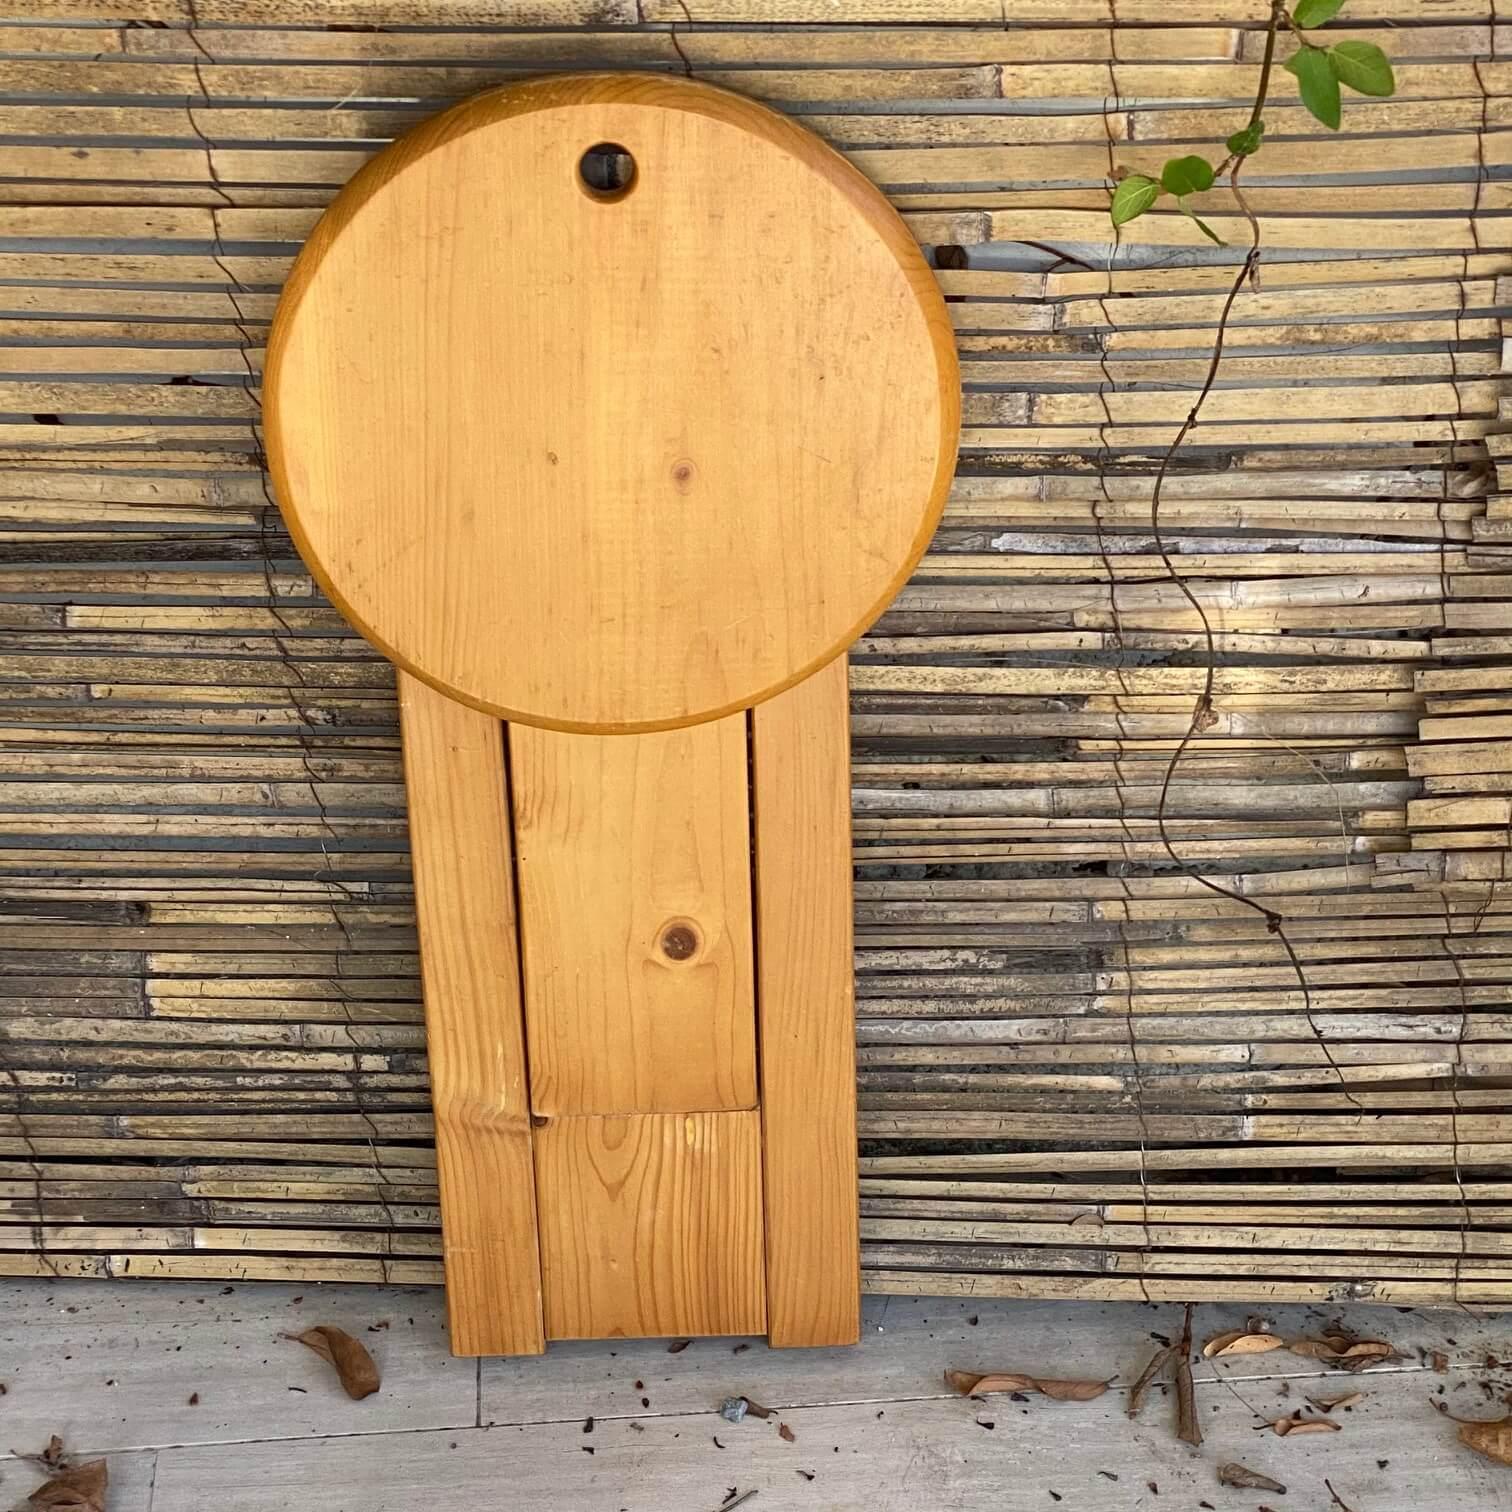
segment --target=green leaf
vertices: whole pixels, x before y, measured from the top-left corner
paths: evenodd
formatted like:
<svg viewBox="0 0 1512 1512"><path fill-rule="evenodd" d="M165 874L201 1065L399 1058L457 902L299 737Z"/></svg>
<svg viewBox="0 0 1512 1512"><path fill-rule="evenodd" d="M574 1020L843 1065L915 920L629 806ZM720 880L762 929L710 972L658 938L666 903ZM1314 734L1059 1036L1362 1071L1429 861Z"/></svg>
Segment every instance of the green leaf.
<svg viewBox="0 0 1512 1512"><path fill-rule="evenodd" d="M1219 246L1226 246L1227 244L1214 230L1188 207L1184 200L1179 199L1178 204L1183 213L1193 220L1206 237Z"/></svg>
<svg viewBox="0 0 1512 1512"><path fill-rule="evenodd" d="M1212 165L1203 157L1193 155L1168 160L1163 168L1160 181L1161 187L1170 193L1179 197L1189 193L1206 191L1213 186L1215 175Z"/></svg>
<svg viewBox="0 0 1512 1512"><path fill-rule="evenodd" d="M1124 224L1145 212L1162 193L1161 184L1146 176L1135 174L1125 178L1116 186L1111 205L1111 217L1115 227Z"/></svg>
<svg viewBox="0 0 1512 1512"><path fill-rule="evenodd" d="M1246 157L1254 154L1260 149L1264 131L1264 122L1258 119L1254 124L1248 126L1228 137L1226 144L1227 150L1231 156Z"/></svg>
<svg viewBox="0 0 1512 1512"><path fill-rule="evenodd" d="M1329 50L1327 56L1333 73L1339 81L1361 94L1376 97L1387 97L1394 94L1395 86L1393 70L1387 57L1377 45L1361 41L1343 41Z"/></svg>
<svg viewBox="0 0 1512 1512"><path fill-rule="evenodd" d="M1284 68L1296 77L1302 102L1309 112L1323 124L1333 130L1340 128L1341 103L1338 77L1325 50L1306 45L1285 62Z"/></svg>
<svg viewBox="0 0 1512 1512"><path fill-rule="evenodd" d="M1299 0L1292 10L1292 18L1296 26L1303 28L1309 28L1321 26L1334 18L1342 8L1345 0Z"/></svg>

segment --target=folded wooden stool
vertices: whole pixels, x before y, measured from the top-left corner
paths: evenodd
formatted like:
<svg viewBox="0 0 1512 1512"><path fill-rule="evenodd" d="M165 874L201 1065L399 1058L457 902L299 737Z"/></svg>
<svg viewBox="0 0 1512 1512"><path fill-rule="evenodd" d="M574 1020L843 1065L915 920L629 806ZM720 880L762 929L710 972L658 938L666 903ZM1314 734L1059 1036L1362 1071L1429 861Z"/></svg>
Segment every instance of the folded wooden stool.
<svg viewBox="0 0 1512 1512"><path fill-rule="evenodd" d="M923 256L880 192L820 140L771 110L704 84L639 75L543 78L482 95L440 115L375 157L336 198L298 260L274 321L266 373L267 443L278 496L301 554L330 598L397 667L419 917L453 1351L460 1354L537 1353L550 1338L766 1332L777 1346L853 1342L859 1331L846 650L907 579L935 529L954 463L958 375L947 312Z"/></svg>

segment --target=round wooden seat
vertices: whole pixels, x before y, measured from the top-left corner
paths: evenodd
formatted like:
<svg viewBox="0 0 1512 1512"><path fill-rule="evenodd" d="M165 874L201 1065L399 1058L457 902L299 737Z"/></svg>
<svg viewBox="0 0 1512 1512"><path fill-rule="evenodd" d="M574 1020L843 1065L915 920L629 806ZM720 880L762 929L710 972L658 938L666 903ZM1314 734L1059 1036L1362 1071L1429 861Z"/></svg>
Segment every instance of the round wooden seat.
<svg viewBox="0 0 1512 1512"><path fill-rule="evenodd" d="M484 94L434 119L373 159L334 201L299 258L274 321L266 375L267 439L278 495L300 550L331 599L386 656L451 696L511 720L582 731L635 731L690 724L757 703L838 655L886 605L922 555L939 517L953 467L959 414L958 375L949 322L932 274L902 222L873 185L815 137L765 107L700 83L642 76L589 75L541 79Z"/></svg>

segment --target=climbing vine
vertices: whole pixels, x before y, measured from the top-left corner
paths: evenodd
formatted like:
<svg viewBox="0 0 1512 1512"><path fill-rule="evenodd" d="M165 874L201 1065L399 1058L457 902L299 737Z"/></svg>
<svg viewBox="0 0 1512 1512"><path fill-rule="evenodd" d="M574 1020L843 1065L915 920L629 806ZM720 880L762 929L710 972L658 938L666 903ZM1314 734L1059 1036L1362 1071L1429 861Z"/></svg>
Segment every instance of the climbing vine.
<svg viewBox="0 0 1512 1512"><path fill-rule="evenodd" d="M1273 0L1258 88L1248 122L1225 140L1227 156L1215 166L1205 155L1185 155L1167 160L1158 179L1142 174L1129 174L1118 183L1110 206L1114 227L1130 222L1169 194L1210 240L1222 245L1222 238L1189 206L1189 196L1209 190L1226 172L1237 196L1240 170L1246 161L1262 149L1265 127L1262 113L1269 96L1277 38L1283 24L1295 34L1301 46L1282 66L1296 79L1301 102L1313 117L1333 131L1340 129L1342 114L1341 86L1368 97L1389 97L1395 93L1395 78L1388 58L1379 46L1362 40L1345 40L1326 46L1316 44L1307 32L1337 18L1346 0L1298 0L1290 8L1281 0Z"/></svg>
<svg viewBox="0 0 1512 1512"><path fill-rule="evenodd" d="M1356 1107L1360 1106L1314 1017L1312 992L1300 956L1286 930L1283 914L1268 905L1207 876L1177 853L1167 823L1168 802L1176 772L1191 743L1217 720L1213 708L1217 669L1217 645L1209 612L1185 576L1177 572L1161 530L1161 503L1166 478L1215 385L1222 362L1230 317L1244 284L1255 279L1261 252L1261 227L1240 186L1241 169L1263 146L1265 131L1263 112L1269 97L1279 36L1284 25L1299 39L1299 49L1282 65L1297 81L1301 104L1331 131L1341 126L1343 86L1366 96L1387 97L1395 93L1395 79L1387 55L1372 43L1350 39L1322 47L1307 33L1337 18L1346 0L1271 0L1259 81L1248 121L1225 141L1227 155L1215 166L1207 157L1193 154L1167 160L1158 179L1142 174L1126 174L1116 184L1110 209L1115 232L1169 194L1210 240L1223 246L1222 238L1193 211L1187 197L1210 189L1224 174L1250 229L1250 245L1223 299L1206 373L1184 420L1162 454L1150 488L1150 522L1155 548L1167 573L1202 627L1204 681L1187 727L1164 767L1155 817L1160 842L1169 859L1206 890L1255 912L1281 945L1299 987L1304 1017L1344 1096Z"/></svg>

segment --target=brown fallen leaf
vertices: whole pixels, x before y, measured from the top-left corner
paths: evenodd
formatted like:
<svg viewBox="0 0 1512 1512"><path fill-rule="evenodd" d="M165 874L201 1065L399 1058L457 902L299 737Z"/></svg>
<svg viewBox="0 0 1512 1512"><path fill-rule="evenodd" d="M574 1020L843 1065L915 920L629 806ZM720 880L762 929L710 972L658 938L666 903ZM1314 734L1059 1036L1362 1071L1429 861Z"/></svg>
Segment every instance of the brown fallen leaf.
<svg viewBox="0 0 1512 1512"><path fill-rule="evenodd" d="M1326 1413L1355 1406L1366 1399L1366 1394L1362 1392L1353 1392L1333 1397L1307 1397L1308 1402L1319 1410Z"/></svg>
<svg viewBox="0 0 1512 1512"><path fill-rule="evenodd" d="M1255 1489L1281 1494L1286 1494L1286 1485L1236 1462L1227 1462L1218 1467L1217 1475L1220 1484L1232 1488Z"/></svg>
<svg viewBox="0 0 1512 1512"><path fill-rule="evenodd" d="M1459 1438L1462 1443L1484 1456L1504 1465L1512 1466L1512 1413L1499 1420L1463 1423L1459 1428Z"/></svg>
<svg viewBox="0 0 1512 1512"><path fill-rule="evenodd" d="M332 1326L321 1325L299 1334L285 1334L284 1337L303 1344L333 1365L347 1394L355 1400L360 1400L378 1391L381 1379L377 1367L367 1349L357 1340L343 1330Z"/></svg>
<svg viewBox="0 0 1512 1512"><path fill-rule="evenodd" d="M1175 1349L1173 1345L1159 1346L1129 1390L1127 1404L1127 1414L1131 1419L1136 1416L1142 1403L1145 1391L1168 1362Z"/></svg>
<svg viewBox="0 0 1512 1512"><path fill-rule="evenodd" d="M780 1423L778 1430L779 1435L785 1442L792 1443L796 1441L796 1435L787 1423Z"/></svg>
<svg viewBox="0 0 1512 1512"><path fill-rule="evenodd" d="M29 1495L28 1505L40 1508L72 1509L76 1512L105 1512L108 1483L108 1463L102 1458L63 1470Z"/></svg>
<svg viewBox="0 0 1512 1512"><path fill-rule="evenodd" d="M1207 1340L1202 1349L1203 1357L1210 1358L1269 1352L1284 1347L1285 1341L1279 1336L1263 1332L1252 1332L1240 1329L1218 1334Z"/></svg>
<svg viewBox="0 0 1512 1512"><path fill-rule="evenodd" d="M1286 1346L1289 1351L1305 1357L1316 1359L1332 1368L1350 1371L1362 1370L1372 1364L1397 1358L1396 1352L1389 1342L1377 1340L1358 1340L1342 1335L1329 1335L1319 1339L1305 1338L1289 1341Z"/></svg>
<svg viewBox="0 0 1512 1512"><path fill-rule="evenodd" d="M1085 1380L1044 1378L1016 1373L974 1374L957 1370L947 1370L944 1377L947 1385L962 1396L1012 1392L1038 1393L1058 1401L1087 1401L1100 1396L1108 1390L1111 1380Z"/></svg>
<svg viewBox="0 0 1512 1512"><path fill-rule="evenodd" d="M1271 1426L1276 1435L1286 1437L1294 1434L1341 1431L1341 1425L1327 1418L1305 1418L1295 1414L1274 1421Z"/></svg>
<svg viewBox="0 0 1512 1512"><path fill-rule="evenodd" d="M1203 1438L1196 1411L1194 1383L1191 1368L1192 1338L1192 1305L1188 1303L1185 1310L1183 1331L1174 1360L1173 1372L1177 1401L1177 1437L1195 1447L1201 1447Z"/></svg>

